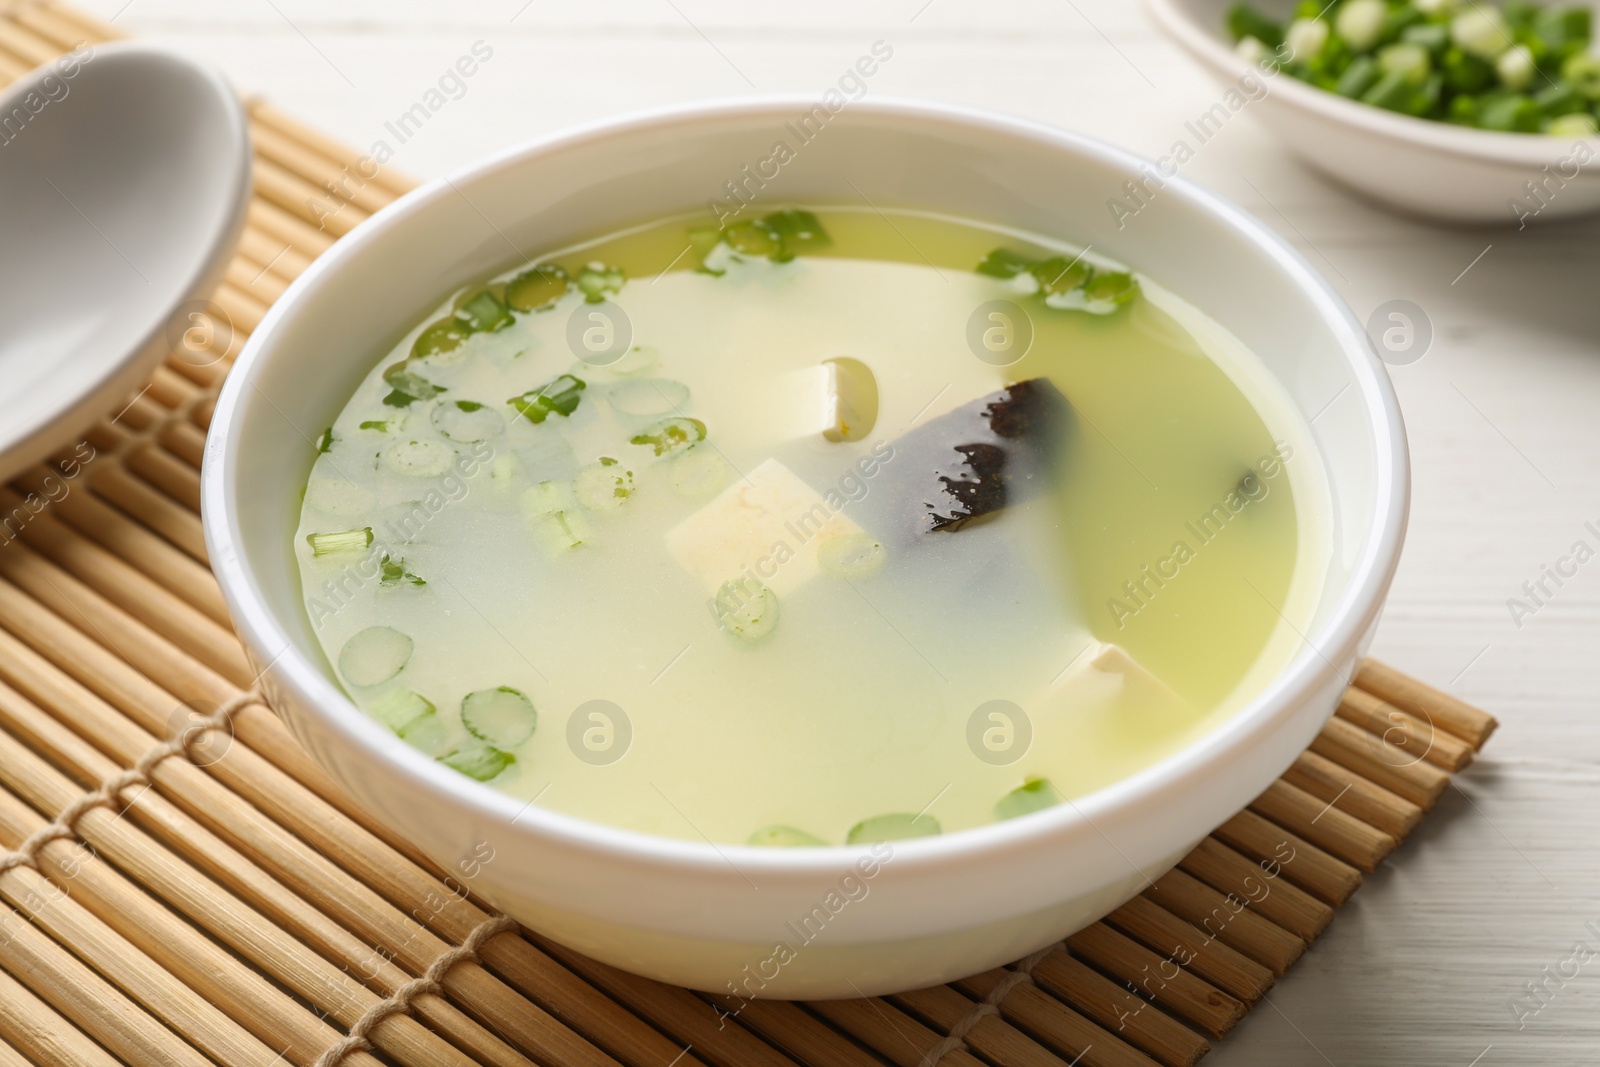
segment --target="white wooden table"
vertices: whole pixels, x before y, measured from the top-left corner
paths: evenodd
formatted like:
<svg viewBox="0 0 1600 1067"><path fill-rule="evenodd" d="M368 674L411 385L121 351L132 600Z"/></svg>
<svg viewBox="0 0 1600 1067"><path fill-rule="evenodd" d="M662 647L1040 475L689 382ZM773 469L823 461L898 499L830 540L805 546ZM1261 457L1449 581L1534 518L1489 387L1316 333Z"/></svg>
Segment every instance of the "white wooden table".
<svg viewBox="0 0 1600 1067"><path fill-rule="evenodd" d="M1593 1064L1600 1056L1600 613L1600 558L1588 563L1519 628L1506 602L1581 539L1600 549L1583 524L1600 517L1600 221L1543 230L1443 230L1396 218L1354 200L1289 159L1245 110L1200 151L1185 173L1244 204L1307 253L1362 317L1389 298L1410 298L1432 317L1436 342L1424 360L1393 371L1410 429L1416 484L1409 544L1375 651L1383 658L1494 712L1505 724L1486 753L1411 840L1343 910L1331 930L1208 1062L1221 1066L1298 1064L1471 1066ZM364 0L334 4L295 0L76 0L119 25L217 63L239 84L359 147L386 137L384 125L412 106L480 39L494 54L395 156L392 166L425 178L524 139L582 121L674 101L778 91L818 95L876 39L891 43L895 55L871 81L871 94L914 96L1001 110L1082 130L1150 155L1161 155L1217 94L1199 72L1151 28L1133 0L817 0L786 4L699 0L618 0L614 2ZM1547 985L1543 1008L1519 1021L1511 1003L1529 981ZM1580 941L1598 954L1573 977L1554 977Z"/></svg>

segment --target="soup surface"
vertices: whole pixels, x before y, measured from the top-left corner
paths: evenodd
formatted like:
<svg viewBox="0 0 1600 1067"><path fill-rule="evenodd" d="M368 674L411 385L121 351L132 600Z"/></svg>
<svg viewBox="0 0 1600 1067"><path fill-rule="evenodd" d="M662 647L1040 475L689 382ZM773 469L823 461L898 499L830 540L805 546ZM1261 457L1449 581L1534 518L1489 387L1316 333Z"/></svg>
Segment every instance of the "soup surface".
<svg viewBox="0 0 1600 1067"><path fill-rule="evenodd" d="M451 296L377 363L318 442L295 543L310 621L351 699L429 756L530 803L625 828L694 840L771 845L844 844L951 832L1063 803L1131 775L1217 725L1284 667L1300 647L1328 558L1326 486L1306 426L1251 353L1217 325L1148 278L1045 238L926 215L818 208L777 211L707 233L678 218L555 252Z"/></svg>

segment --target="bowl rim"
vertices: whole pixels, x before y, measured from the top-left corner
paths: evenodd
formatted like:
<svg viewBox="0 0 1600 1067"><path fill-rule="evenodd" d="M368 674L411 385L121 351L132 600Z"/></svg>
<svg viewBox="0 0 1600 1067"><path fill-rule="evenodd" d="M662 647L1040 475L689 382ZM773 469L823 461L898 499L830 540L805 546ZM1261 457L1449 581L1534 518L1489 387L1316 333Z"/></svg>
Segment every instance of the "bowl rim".
<svg viewBox="0 0 1600 1067"><path fill-rule="evenodd" d="M1197 15L1192 0L1143 0L1152 20L1186 51L1218 75L1239 78L1252 73L1270 82L1273 94L1281 93L1288 103L1380 138L1410 143L1483 162L1529 168L1533 173L1559 162L1583 143L1600 155L1600 137L1567 139L1548 135L1491 131L1409 116L1362 103L1319 88L1293 77L1280 77L1276 71L1246 62L1224 43L1219 27L1207 27Z"/></svg>
<svg viewBox="0 0 1600 1067"><path fill-rule="evenodd" d="M701 123L782 115L816 104L808 95L765 95L666 106L602 119L527 141L441 176L412 191L358 226L314 261L268 310L236 361L216 402L202 470L202 513L209 556L237 631L264 664L257 682L270 671L325 728L394 773L446 798L497 831L610 860L657 865L696 874L758 873L770 877L830 877L869 852L869 845L836 845L803 849L770 849L656 836L541 808L458 774L410 747L358 708L311 658L300 652L273 614L236 540L240 410L282 323L296 313L301 297L365 246L441 199L465 195L460 190L533 158L590 143L680 126L688 136ZM1243 209L1181 176L1168 180L1169 194L1227 226L1275 263L1313 303L1345 356L1355 386L1376 427L1373 517L1343 597L1273 682L1219 725L1164 759L1081 798L1023 817L933 837L892 843L897 874L970 866L975 856L1029 848L1054 840L1105 838L1099 820L1170 809L1196 778L1219 773L1232 755L1270 733L1338 674L1341 688L1350 681L1334 664L1355 661L1393 580L1408 519L1410 470L1403 420L1392 385L1363 328L1333 288L1298 251ZM972 134L1001 134L1138 173L1146 159L1093 137L1025 119L957 105L884 97L848 105L884 121L932 129L959 125Z"/></svg>
<svg viewBox="0 0 1600 1067"><path fill-rule="evenodd" d="M101 70L108 59L113 67L121 61L157 62L192 79L196 86L203 86L219 107L226 127L225 158L231 167L218 186L230 194L210 240L204 243L172 300L143 332L137 333L120 356L85 378L56 404L39 407L26 424L0 442L0 467L11 468L14 456L26 456L65 445L95 419L109 413L99 408L117 402L116 395L103 395L117 388L120 380L142 364L156 364L165 351L164 337L174 310L199 297L210 298L244 228L251 196L253 152L244 104L224 75L209 63L197 61L163 44L138 40L120 40L89 45L91 59L80 64ZM55 59L42 64L0 90L0 115L52 76L59 76ZM54 373L72 373L77 361L68 361Z"/></svg>

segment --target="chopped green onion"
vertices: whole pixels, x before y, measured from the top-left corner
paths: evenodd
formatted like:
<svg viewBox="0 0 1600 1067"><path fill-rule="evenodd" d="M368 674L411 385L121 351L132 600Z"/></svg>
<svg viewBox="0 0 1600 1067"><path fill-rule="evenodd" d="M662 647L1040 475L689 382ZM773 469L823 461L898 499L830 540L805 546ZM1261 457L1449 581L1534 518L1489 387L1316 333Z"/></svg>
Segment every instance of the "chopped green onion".
<svg viewBox="0 0 1600 1067"><path fill-rule="evenodd" d="M611 510L621 506L634 491L634 473L622 467L615 458L603 457L599 462L581 469L574 480L575 495L579 503L590 510Z"/></svg>
<svg viewBox="0 0 1600 1067"><path fill-rule="evenodd" d="M407 635L386 626L371 626L357 633L346 642L337 658L340 674L352 685L360 687L376 686L396 676L410 659L413 649L413 641Z"/></svg>
<svg viewBox="0 0 1600 1067"><path fill-rule="evenodd" d="M1442 57L1450 47L1450 31L1447 25L1440 23L1428 23L1409 27L1401 35L1401 42L1421 47L1433 57Z"/></svg>
<svg viewBox="0 0 1600 1067"><path fill-rule="evenodd" d="M456 314L473 332L495 332L513 324L515 320L503 302L492 291L484 290L474 295L459 307Z"/></svg>
<svg viewBox="0 0 1600 1067"><path fill-rule="evenodd" d="M435 430L448 439L463 442L477 442L499 435L505 429L505 422L499 412L476 401L464 400L438 402L430 412L430 420Z"/></svg>
<svg viewBox="0 0 1600 1067"><path fill-rule="evenodd" d="M630 438L630 444L652 447L657 457L672 454L706 439L707 433L706 425L698 419L676 417L666 419L647 430Z"/></svg>
<svg viewBox="0 0 1600 1067"><path fill-rule="evenodd" d="M358 429L369 430L380 432L392 432L399 429L404 425L403 421L397 420L368 420L360 422Z"/></svg>
<svg viewBox="0 0 1600 1067"><path fill-rule="evenodd" d="M1335 31L1355 52L1368 52L1380 42L1387 25L1388 11L1383 0L1346 0L1335 16Z"/></svg>
<svg viewBox="0 0 1600 1067"><path fill-rule="evenodd" d="M1561 77L1570 84L1580 93L1591 100L1600 100L1600 58L1586 53L1580 53L1572 56L1563 62L1561 69Z"/></svg>
<svg viewBox="0 0 1600 1067"><path fill-rule="evenodd" d="M631 377L652 369L659 363L660 357L659 350L652 346L633 346L616 362L604 368L612 375L618 377Z"/></svg>
<svg viewBox="0 0 1600 1067"><path fill-rule="evenodd" d="M1235 42L1247 37L1252 37L1271 47L1275 47L1284 40L1283 31L1278 24L1248 4L1240 3L1230 8L1226 15L1227 26Z"/></svg>
<svg viewBox="0 0 1600 1067"><path fill-rule="evenodd" d="M1044 778L1030 777L1023 784L1000 799L993 808L996 820L1006 820L1059 804L1062 799L1049 780Z"/></svg>
<svg viewBox="0 0 1600 1067"><path fill-rule="evenodd" d="M461 706L461 718L464 728L476 738L500 748L514 748L529 739L536 729L537 715L532 702L519 690L506 686L476 691L463 698Z"/></svg>
<svg viewBox="0 0 1600 1067"><path fill-rule="evenodd" d="M1332 30L1330 25L1325 19L1314 17L1312 18L1298 18L1292 22L1284 36L1284 42L1288 50L1288 57L1291 62L1303 62L1320 54L1326 46L1331 36Z"/></svg>
<svg viewBox="0 0 1600 1067"><path fill-rule="evenodd" d="M385 465L393 473L409 477L437 477L448 471L456 453L448 446L436 440L411 440L396 443L388 448L384 454Z"/></svg>
<svg viewBox="0 0 1600 1067"><path fill-rule="evenodd" d="M1131 301L1141 290L1137 280L1130 272L1096 272L1084 289L1086 304L1083 310L1095 315L1109 315Z"/></svg>
<svg viewBox="0 0 1600 1067"><path fill-rule="evenodd" d="M674 380L657 378L632 380L615 384L606 393L607 402L619 413L632 416L645 416L662 415L680 410L690 399L690 391L687 385Z"/></svg>
<svg viewBox="0 0 1600 1067"><path fill-rule="evenodd" d="M1399 75L1405 84L1412 87L1420 87L1432 72L1431 58L1427 50L1419 45L1411 43L1400 43L1384 47L1376 54L1379 67L1386 75Z"/></svg>
<svg viewBox="0 0 1600 1067"><path fill-rule="evenodd" d="M315 443L316 451L320 454L325 454L330 451L336 439L331 425L323 431L318 437Z"/></svg>
<svg viewBox="0 0 1600 1067"><path fill-rule="evenodd" d="M515 757L510 753L489 745L472 744L438 757L438 761L477 781L486 782L498 776L516 762Z"/></svg>
<svg viewBox="0 0 1600 1067"><path fill-rule="evenodd" d="M1517 93L1489 98L1482 100L1479 116L1479 124L1481 128L1503 132L1537 132L1542 124L1538 105L1529 97Z"/></svg>
<svg viewBox="0 0 1600 1067"><path fill-rule="evenodd" d="M1375 60L1367 56L1360 56L1355 59L1340 76L1334 90L1340 95L1352 98L1359 98L1371 88L1381 76L1381 72Z"/></svg>
<svg viewBox="0 0 1600 1067"><path fill-rule="evenodd" d="M761 220L766 229L777 237L780 246L778 254L774 258L780 261L786 261L798 255L818 251L831 246L832 241L816 216L810 211L795 209L768 214Z"/></svg>
<svg viewBox="0 0 1600 1067"><path fill-rule="evenodd" d="M1003 248L997 248L988 253L980 263L974 268L976 273L1002 279L1009 279L1031 270L1035 266L1035 261L1011 250Z"/></svg>
<svg viewBox="0 0 1600 1067"><path fill-rule="evenodd" d="M836 535L822 542L817 549L818 566L826 573L852 581L867 577L881 569L887 559L887 550L883 543L867 533L857 532Z"/></svg>
<svg viewBox="0 0 1600 1067"><path fill-rule="evenodd" d="M1453 91L1464 93L1477 93L1485 90L1495 83L1496 75L1494 65L1481 57L1465 52L1458 48L1451 48L1446 52L1443 63L1443 71L1446 85Z"/></svg>
<svg viewBox="0 0 1600 1067"><path fill-rule="evenodd" d="M1580 112L1560 116L1549 120L1545 125L1545 132L1552 136L1567 138L1591 138L1600 133L1600 129L1594 116L1585 112Z"/></svg>
<svg viewBox="0 0 1600 1067"><path fill-rule="evenodd" d="M720 244L723 239L723 231L717 227L691 228L688 232L688 239L692 251L702 259Z"/></svg>
<svg viewBox="0 0 1600 1067"><path fill-rule="evenodd" d="M385 692L370 702L368 709L372 715L398 733L420 718L434 714L437 709L433 703L415 692L405 689L397 689Z"/></svg>
<svg viewBox="0 0 1600 1067"><path fill-rule="evenodd" d="M425 586L427 581L410 572L406 567L403 559L395 559L385 552L380 561L380 586L392 586L402 584L408 584L416 586Z"/></svg>
<svg viewBox="0 0 1600 1067"><path fill-rule="evenodd" d="M529 421L536 424L543 423L550 414L555 413L567 418L577 407L587 383L569 374L563 374L539 387L517 397L510 398L507 402Z"/></svg>
<svg viewBox="0 0 1600 1067"><path fill-rule="evenodd" d="M1468 9L1455 16L1451 23L1451 35L1453 43L1467 53L1492 61L1514 43L1505 16L1496 8L1475 3Z"/></svg>
<svg viewBox="0 0 1600 1067"><path fill-rule="evenodd" d="M692 500L701 500L709 498L727 483L731 470L730 465L712 449L690 447L671 462L670 477L672 487L679 495Z"/></svg>
<svg viewBox="0 0 1600 1067"><path fill-rule="evenodd" d="M531 525L535 536L548 551L555 552L576 547L589 537L589 529L578 508L576 497L570 485L563 481L544 481L524 491L519 501L520 509Z"/></svg>
<svg viewBox="0 0 1600 1067"><path fill-rule="evenodd" d="M724 240L733 251L745 256L775 257L781 254L783 245L780 236L760 221L747 221L734 224L725 231Z"/></svg>
<svg viewBox="0 0 1600 1067"><path fill-rule="evenodd" d="M1532 52L1527 46L1518 44L1508 49L1499 55L1495 61L1495 69L1501 83L1508 89L1515 91L1525 90L1532 83L1536 70L1536 63Z"/></svg>
<svg viewBox="0 0 1600 1067"><path fill-rule="evenodd" d="M748 845L755 847L811 847L826 846L827 842L815 836L790 826L779 824L774 824L759 829L753 833L747 841Z"/></svg>
<svg viewBox="0 0 1600 1067"><path fill-rule="evenodd" d="M723 584L714 600L715 615L722 627L735 636L748 641L757 641L770 635L776 627L780 615L777 595L768 587L751 579L734 579Z"/></svg>
<svg viewBox="0 0 1600 1067"><path fill-rule="evenodd" d="M1030 271L1039 284L1040 291L1047 297L1080 289L1089 281L1093 274L1093 267L1080 256L1073 260L1060 256L1053 256L1034 265Z"/></svg>
<svg viewBox="0 0 1600 1067"><path fill-rule="evenodd" d="M625 281L625 277L621 268L594 262L582 267L576 279L577 286L584 296L586 302L599 303L619 293Z"/></svg>
<svg viewBox="0 0 1600 1067"><path fill-rule="evenodd" d="M524 312L549 310L571 289L571 280L562 268L553 264L540 264L522 273L505 286L505 302L513 309Z"/></svg>
<svg viewBox="0 0 1600 1067"><path fill-rule="evenodd" d="M847 843L851 845L911 839L939 835L942 828L936 819L928 815L915 815L904 813L892 813L869 818L854 825L847 834Z"/></svg>
<svg viewBox="0 0 1600 1067"><path fill-rule="evenodd" d="M330 555L361 552L372 544L374 537L371 527L366 527L359 529L334 532L308 534L306 539L312 550L314 559Z"/></svg>
<svg viewBox="0 0 1600 1067"><path fill-rule="evenodd" d="M438 386L408 369L410 361L402 361L391 366L384 371L383 378L392 390L383 400L383 404L394 407L405 407L416 401L430 399L446 391L444 387Z"/></svg>
<svg viewBox="0 0 1600 1067"><path fill-rule="evenodd" d="M470 337L472 331L470 325L457 317L451 316L432 323L420 333L413 345L411 355L415 358L429 358L453 352Z"/></svg>
<svg viewBox="0 0 1600 1067"><path fill-rule="evenodd" d="M561 512L533 522L533 535L546 551L555 554L580 546L592 536L590 528L578 512Z"/></svg>

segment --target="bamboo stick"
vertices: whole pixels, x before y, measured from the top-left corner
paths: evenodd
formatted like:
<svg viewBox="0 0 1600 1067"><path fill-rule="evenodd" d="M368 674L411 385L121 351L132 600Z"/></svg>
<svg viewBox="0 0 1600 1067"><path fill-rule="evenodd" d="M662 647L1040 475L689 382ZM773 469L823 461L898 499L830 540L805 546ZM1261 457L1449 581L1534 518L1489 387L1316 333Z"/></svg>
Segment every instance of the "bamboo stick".
<svg viewBox="0 0 1600 1067"><path fill-rule="evenodd" d="M341 165L356 166L361 156L354 150L291 117L266 101L257 99L248 102L249 111L257 126L269 128L289 139L307 146L315 152ZM373 183L386 189L396 198L410 191L417 184L415 180L386 166L372 179Z"/></svg>
<svg viewBox="0 0 1600 1067"><path fill-rule="evenodd" d="M67 35L58 39L69 42L82 39L94 43L119 39L127 36L110 23L101 20L66 4L60 4L51 0L31 9L35 17L31 25L42 21L47 25L59 26Z"/></svg>
<svg viewBox="0 0 1600 1067"><path fill-rule="evenodd" d="M1075 1067L1155 1067L1155 1061L1028 981L1017 985L998 1004L1001 1015L1035 1039L1050 1047L1063 1057L1071 1057ZM951 983L974 998L987 998L1010 971L995 969Z"/></svg>
<svg viewBox="0 0 1600 1067"><path fill-rule="evenodd" d="M830 1067L880 1067L882 1062L792 1002L765 1000L742 1001L735 997L705 995L715 1010L736 1014L739 1021L770 1044L804 1064L826 1064Z"/></svg>
<svg viewBox="0 0 1600 1067"><path fill-rule="evenodd" d="M7 546L15 551L0 553L0 572L8 575L31 575L36 588L52 581L49 571L40 576L40 557L49 559L61 570L116 597L117 605L149 626L158 628L180 648L215 667L246 679L251 677L236 644L231 642L220 626L125 562L45 514L33 521L17 544ZM81 626L95 627L93 619L70 611L63 613ZM9 492L0 488L0 504L8 503Z"/></svg>
<svg viewBox="0 0 1600 1067"><path fill-rule="evenodd" d="M1210 1050L1209 1042L1120 985L1104 977L1064 951L1057 951L1044 959L1034 969L1035 980L1041 988L1064 1000L1104 1028L1110 1030L1166 1067L1191 1067Z"/></svg>
<svg viewBox="0 0 1600 1067"><path fill-rule="evenodd" d="M0 83L7 84L14 82L31 72L32 65L5 52L0 50Z"/></svg>
<svg viewBox="0 0 1600 1067"><path fill-rule="evenodd" d="M169 419L164 422L158 434L159 441L167 450L187 463L197 471L200 469L204 456L205 434L187 420Z"/></svg>
<svg viewBox="0 0 1600 1067"><path fill-rule="evenodd" d="M1476 752L1470 743L1359 689L1348 688L1336 710L1338 716L1380 737L1417 758L1454 773L1458 773L1471 763Z"/></svg>
<svg viewBox="0 0 1600 1067"><path fill-rule="evenodd" d="M128 469L191 510L198 512L200 505L199 473L153 441L141 441L133 444L123 455L123 462Z"/></svg>
<svg viewBox="0 0 1600 1067"><path fill-rule="evenodd" d="M224 280L213 293L213 300L228 317L234 328L237 337L241 338L255 331L266 312L266 305L254 296L247 293ZM223 367L232 361L225 359L213 364L205 364L207 369Z"/></svg>
<svg viewBox="0 0 1600 1067"><path fill-rule="evenodd" d="M31 69L49 62L59 57L63 50L30 29L9 18L0 18L0 47L24 63Z"/></svg>
<svg viewBox="0 0 1600 1067"><path fill-rule="evenodd" d="M1180 868L1221 892L1249 902L1249 907L1257 914L1309 943L1317 938L1333 920L1333 909L1284 879L1268 878L1260 866L1213 838L1207 838L1180 862Z"/></svg>
<svg viewBox="0 0 1600 1067"><path fill-rule="evenodd" d="M38 1067L122 1067L113 1057L48 1004L4 970L0 968L0 1032Z"/></svg>
<svg viewBox="0 0 1600 1067"><path fill-rule="evenodd" d="M198 392L191 382L174 373L164 365L158 365L154 370L147 385L150 396L170 411L177 411L196 397Z"/></svg>
<svg viewBox="0 0 1600 1067"><path fill-rule="evenodd" d="M1249 1011L1244 1003L1177 965L1175 961L1154 953L1101 921L1070 937L1067 944L1073 955L1112 977L1137 988L1158 1007L1189 1022L1214 1038L1222 1039Z"/></svg>
<svg viewBox="0 0 1600 1067"><path fill-rule="evenodd" d="M1418 761L1377 737L1336 717L1329 721L1310 747L1313 751L1418 805L1425 812L1432 808L1449 783L1449 774L1431 765Z"/></svg>
<svg viewBox="0 0 1600 1067"><path fill-rule="evenodd" d="M226 359L211 363L203 364L182 359L173 353L164 361L163 366L202 389L209 391L220 387L221 382L232 363ZM235 332L235 337L242 344L245 333ZM227 314L227 310L223 308L223 314Z"/></svg>
<svg viewBox="0 0 1600 1067"><path fill-rule="evenodd" d="M296 254L304 256L308 261L313 260L330 247L336 238L295 214L258 197L253 197L247 211L247 225L278 241L289 244Z"/></svg>
<svg viewBox="0 0 1600 1067"><path fill-rule="evenodd" d="M206 561L205 538L198 515L133 475L118 461L94 468L89 477L91 490L146 526L202 564ZM222 608L222 614L189 600L219 622L227 622L227 608ZM165 575L165 570L142 565L142 569ZM183 589L189 589L189 581L172 582ZM215 592L214 597L221 606L221 592ZM209 599L214 596L209 589L205 596Z"/></svg>
<svg viewBox="0 0 1600 1067"><path fill-rule="evenodd" d="M1240 812L1213 832L1213 837L1261 864L1279 871L1284 878L1327 903L1336 906L1342 905L1361 885L1361 874L1357 869L1282 827L1247 809Z"/></svg>
<svg viewBox="0 0 1600 1067"><path fill-rule="evenodd" d="M383 872L405 888L395 898L411 908L421 900L452 899L450 905L427 916L433 926L446 928L457 942L488 916L418 869L405 870L382 842L342 819L235 739L227 755L206 767L228 783L247 783L249 798L271 797L274 811L293 813L290 825L311 837L311 846L221 791L222 783L184 761L166 760L153 775L163 794L321 908L418 971L445 947L370 889L373 879L352 880L330 862L326 854L361 854L368 874ZM164 715L176 702L146 678L38 608L28 635L36 647L32 649L0 630L0 673L35 701L69 720L81 719L80 733L97 738L128 762L148 747L149 734L117 714L101 695L151 729L166 729ZM508 968L558 999L558 1016L598 1024L587 1029L657 1055L662 1048L641 1033L641 1025L607 1002L597 1006L593 991L512 935L502 935L485 943L480 956L502 973ZM542 1029L549 1022L545 1013L525 1003L498 1018L524 1044L550 1043ZM471 982L476 972L464 966L452 970L445 983ZM5 608L17 606L0 582L0 622L10 624ZM73 668L77 680L68 679L59 664ZM49 653L59 665L52 668L40 653Z"/></svg>
<svg viewBox="0 0 1600 1067"><path fill-rule="evenodd" d="M325 231L335 238L343 236L368 217L367 213L356 207L333 200L328 192L297 176L268 160L257 157L254 164L254 184L256 195L302 221L308 228Z"/></svg>
<svg viewBox="0 0 1600 1067"><path fill-rule="evenodd" d="M80 536L86 537L128 565L144 574L159 574L166 580L162 586L217 624L227 625L227 606L211 572L198 560L133 520L91 492L70 491L53 505L53 514ZM18 477L18 482L36 493L43 493L46 473L36 467ZM105 466L86 475L90 490L99 490L98 474L118 465L108 461Z"/></svg>
<svg viewBox="0 0 1600 1067"><path fill-rule="evenodd" d="M0 967L25 983L32 991L114 1055L132 1064L158 1063L172 1067L210 1067L205 1058L137 1006L127 996L9 908L0 908L0 926L7 935L0 945Z"/></svg>
<svg viewBox="0 0 1600 1067"><path fill-rule="evenodd" d="M1049 1063L1056 1058L1044 1047L995 1012L982 1015L966 1032L963 1041L970 1049L1002 1067L1026 1067ZM979 1005L948 985L904 992L889 998L926 1019L936 1027L947 1032L967 1022Z"/></svg>
<svg viewBox="0 0 1600 1067"><path fill-rule="evenodd" d="M349 974L365 977L380 992L391 996L412 977L266 874L255 863L195 822L155 791L143 790L134 795L127 810L136 824L227 885L253 907L258 908ZM81 782L99 782L121 768L6 685L0 684L0 722ZM425 993L412 1002L416 1012L480 1062L505 1067L526 1067L527 1061L478 1026L447 1001ZM529 1006L510 999L478 996L472 1002L501 1014L529 1010ZM223 744L208 748L212 738L199 738L195 747L220 759L227 753Z"/></svg>
<svg viewBox="0 0 1600 1067"><path fill-rule="evenodd" d="M251 129L252 142L258 155L281 167L289 173L326 192L333 204L348 203L370 215L380 210L395 199L395 195L373 180L382 170L374 160L363 166L360 157L345 163L331 160L308 148L303 141L287 137L265 122L253 122Z"/></svg>
<svg viewBox="0 0 1600 1067"><path fill-rule="evenodd" d="M1397 840L1280 778L1250 804L1250 809L1282 827L1298 834L1333 855L1367 873L1371 872L1399 845Z"/></svg>
<svg viewBox="0 0 1600 1067"><path fill-rule="evenodd" d="M236 255L225 268L224 278L230 285L267 306L269 306L282 296L288 285L286 280L272 273L265 264L257 264L241 255ZM228 353L224 352L219 357Z"/></svg>
<svg viewBox="0 0 1600 1067"><path fill-rule="evenodd" d="M264 270L285 282L291 282L310 265L311 258L296 250L292 242L280 240L269 235L252 225L247 225L242 232L238 255L259 270Z"/></svg>
<svg viewBox="0 0 1600 1067"><path fill-rule="evenodd" d="M197 1049L218 1062L245 1067L269 1067L280 1058L277 1052L259 1040L93 914L69 894L78 884L74 867L71 878L59 873L60 885L30 867L18 866L0 875L0 895L62 945L66 946L145 1009L153 1018L164 1021ZM0 790L0 837L13 846L43 825L44 820L5 790ZM58 856L71 855L76 847L63 840L49 846ZM79 849L70 864L94 861Z"/></svg>
<svg viewBox="0 0 1600 1067"><path fill-rule="evenodd" d="M232 955L185 924L138 888L143 886L246 960L348 1028L380 998L296 941L211 879L182 863L116 812L101 806L85 812L76 823L77 836L98 855L116 864L126 877L79 851L46 869L60 883L71 881L77 899L181 980L204 992L208 999L233 1011L241 1025L258 1027L257 1036L269 1044L289 1043L308 1052L307 1061L341 1036ZM0 782L46 811L61 810L81 795L78 786L5 734L0 732ZM406 1014L385 1017L370 1031L374 1045L408 1067L470 1067L472 1062ZM57 841L43 850L55 863L65 842ZM40 817L29 833L45 824Z"/></svg>
<svg viewBox="0 0 1600 1067"><path fill-rule="evenodd" d="M626 1006L683 1044L690 1045L703 1058L719 1067L773 1067L793 1063L788 1057L737 1024L737 1017L728 1019L686 990L633 975L581 955L557 943L533 935L539 945L608 996Z"/></svg>
<svg viewBox="0 0 1600 1067"><path fill-rule="evenodd" d="M35 1067L30 1061L4 1040L0 1040L0 1067Z"/></svg>
<svg viewBox="0 0 1600 1067"><path fill-rule="evenodd" d="M1283 776L1284 780L1393 837L1403 840L1421 820L1423 812L1419 806L1363 778L1310 750L1302 754Z"/></svg>
<svg viewBox="0 0 1600 1067"><path fill-rule="evenodd" d="M1475 750L1480 749L1498 726L1497 720L1484 712L1452 696L1373 659L1365 659L1354 683L1367 692L1413 715L1431 722L1451 734L1468 742Z"/></svg>
<svg viewBox="0 0 1600 1067"><path fill-rule="evenodd" d="M898 1067L927 1067L926 1054L941 1042L942 1036L882 997L809 1002L805 1006L807 1010L852 1036ZM937 1067L984 1067L983 1063L964 1049L957 1049L943 1056Z"/></svg>
<svg viewBox="0 0 1600 1067"><path fill-rule="evenodd" d="M1253 1005L1275 982L1274 974L1267 968L1140 895L1109 914L1104 921L1143 943L1148 947L1180 962L1185 969L1194 972L1245 1003Z"/></svg>
<svg viewBox="0 0 1600 1067"><path fill-rule="evenodd" d="M1201 929L1206 934L1232 947L1280 977L1305 952L1306 942L1247 909L1244 901L1232 900L1182 871L1174 868L1144 892L1145 898Z"/></svg>

